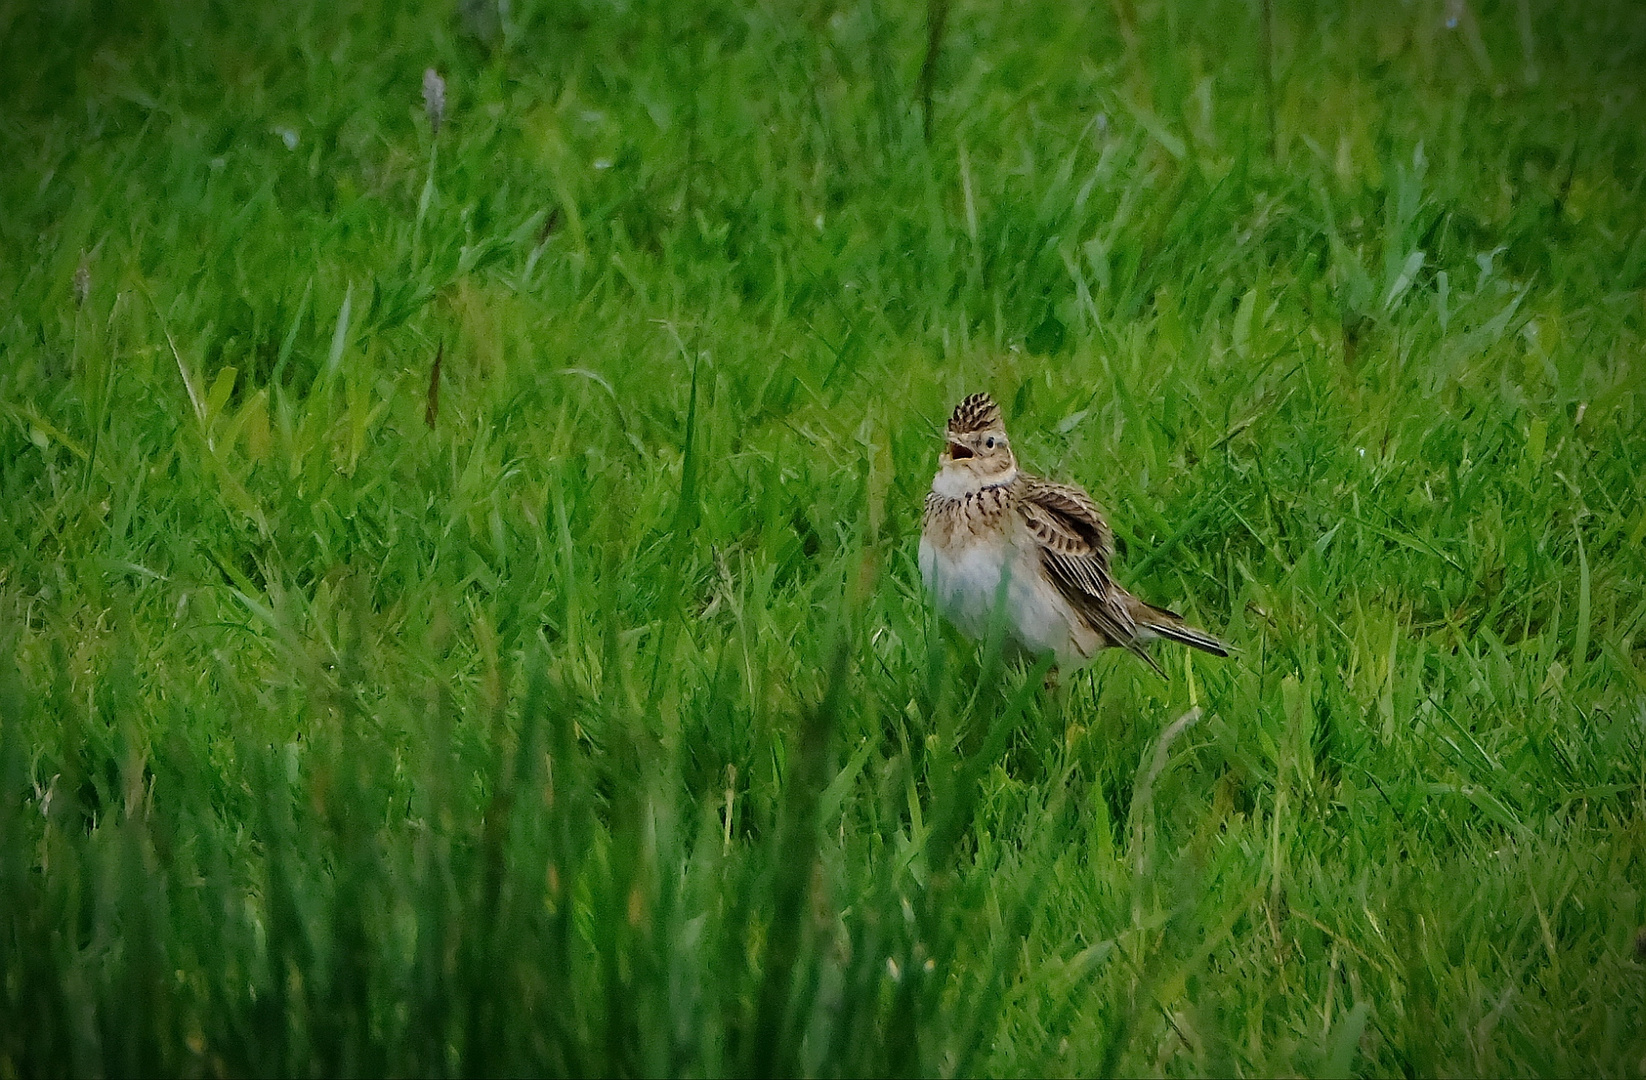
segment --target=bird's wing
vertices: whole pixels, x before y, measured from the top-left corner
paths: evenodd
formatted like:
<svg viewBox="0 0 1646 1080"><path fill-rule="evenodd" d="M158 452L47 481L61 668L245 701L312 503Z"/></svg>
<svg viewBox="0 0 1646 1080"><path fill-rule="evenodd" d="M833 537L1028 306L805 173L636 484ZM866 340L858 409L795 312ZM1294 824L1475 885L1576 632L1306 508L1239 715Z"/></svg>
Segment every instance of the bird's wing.
<svg viewBox="0 0 1646 1080"><path fill-rule="evenodd" d="M1114 553L1114 544L1112 531L1093 500L1080 487L1055 483L1034 477L1025 477L1022 481L1022 502L1026 523L1043 547L1060 553L1099 560L1105 577Z"/></svg>
<svg viewBox="0 0 1646 1080"><path fill-rule="evenodd" d="M1096 630L1114 644L1124 646L1149 660L1137 639L1137 624L1125 600L1127 595L1113 579L1110 567L1114 549L1112 532L1093 500L1081 488L1025 477L1018 506L1025 527L1039 547L1042 566L1071 606Z"/></svg>

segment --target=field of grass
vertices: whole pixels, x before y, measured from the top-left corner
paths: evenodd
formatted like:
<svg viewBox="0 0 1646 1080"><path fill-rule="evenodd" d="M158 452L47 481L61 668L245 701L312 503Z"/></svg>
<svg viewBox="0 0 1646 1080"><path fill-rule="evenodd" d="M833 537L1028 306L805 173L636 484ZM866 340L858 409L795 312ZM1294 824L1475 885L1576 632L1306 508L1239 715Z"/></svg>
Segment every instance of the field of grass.
<svg viewBox="0 0 1646 1080"><path fill-rule="evenodd" d="M0 1075L512 1073L1643 1074L1646 1064L1646 398L1646 11L1628 1L1314 4L1244 0L667 3L129 5L0 4ZM973 389L997 395L1028 467L1086 485L1114 520L1122 581L1237 645L1229 661L1158 647L1168 678L1109 654L1055 692L942 627L922 597L913 551L946 411ZM421 97L427 67L447 85L438 131Z"/></svg>

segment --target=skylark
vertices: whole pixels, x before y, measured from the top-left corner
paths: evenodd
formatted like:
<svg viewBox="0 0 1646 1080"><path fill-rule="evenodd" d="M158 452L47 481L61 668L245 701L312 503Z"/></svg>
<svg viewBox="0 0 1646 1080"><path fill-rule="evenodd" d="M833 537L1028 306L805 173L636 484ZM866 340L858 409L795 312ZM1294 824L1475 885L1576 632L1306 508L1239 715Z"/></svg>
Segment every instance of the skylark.
<svg viewBox="0 0 1646 1080"><path fill-rule="evenodd" d="M1061 668L1078 668L1105 647L1125 647L1161 671L1143 644L1160 637L1226 657L1229 649L1216 638L1185 623L1179 615L1136 598L1112 577L1113 533L1095 504L1083 489L1037 478L1018 468L996 403L986 394L972 394L957 406L947 425L946 445L926 501L919 560L922 576L941 613L971 639L985 637L1004 574L1004 621L1008 648L1031 657L1052 653Z"/></svg>

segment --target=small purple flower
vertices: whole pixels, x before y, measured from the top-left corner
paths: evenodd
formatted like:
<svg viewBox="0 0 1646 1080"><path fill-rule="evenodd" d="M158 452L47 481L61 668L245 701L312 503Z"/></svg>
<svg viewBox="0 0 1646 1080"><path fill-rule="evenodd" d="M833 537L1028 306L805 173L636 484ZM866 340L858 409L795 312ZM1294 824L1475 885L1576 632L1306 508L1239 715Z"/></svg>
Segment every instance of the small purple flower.
<svg viewBox="0 0 1646 1080"><path fill-rule="evenodd" d="M423 77L422 90L426 114L430 122L433 133L437 134L442 122L445 110L445 82L433 67L426 69Z"/></svg>

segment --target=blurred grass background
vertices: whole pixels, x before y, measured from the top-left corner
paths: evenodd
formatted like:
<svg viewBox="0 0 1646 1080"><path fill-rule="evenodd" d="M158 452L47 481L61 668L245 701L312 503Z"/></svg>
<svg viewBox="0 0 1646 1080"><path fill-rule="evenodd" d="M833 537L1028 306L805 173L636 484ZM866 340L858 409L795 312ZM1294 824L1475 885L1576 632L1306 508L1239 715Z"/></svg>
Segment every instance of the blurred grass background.
<svg viewBox="0 0 1646 1080"><path fill-rule="evenodd" d="M688 3L7 4L0 7L0 736L0 1074L649 1073L1606 1074L1646 1073L1646 557L1642 348L1646 314L1646 12L1633 3L1174 1ZM1170 680L1108 655L1054 696L941 629L923 601L912 556L941 421L957 397L993 391L1031 468L1085 484L1112 514L1125 582L1238 645L1226 663L1162 649ZM426 67L446 78L445 123L435 132L420 97Z"/></svg>

